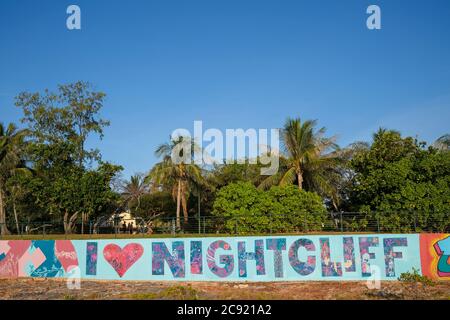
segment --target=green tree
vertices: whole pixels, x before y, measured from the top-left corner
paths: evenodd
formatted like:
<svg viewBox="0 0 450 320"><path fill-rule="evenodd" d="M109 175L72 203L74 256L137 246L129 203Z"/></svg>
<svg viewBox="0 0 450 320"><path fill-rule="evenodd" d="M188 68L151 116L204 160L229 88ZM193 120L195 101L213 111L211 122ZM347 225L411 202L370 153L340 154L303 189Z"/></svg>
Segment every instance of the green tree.
<svg viewBox="0 0 450 320"><path fill-rule="evenodd" d="M11 123L6 127L0 122L0 231L2 235L9 234L10 232L7 227L6 212L6 189L8 180L19 170L24 168L23 154L24 148L24 140L28 132L25 130L18 130L16 126Z"/></svg>
<svg viewBox="0 0 450 320"><path fill-rule="evenodd" d="M85 145L88 137L92 134L98 134L101 140L103 136L103 128L109 125L109 121L99 118L98 115L101 110L105 96L103 92L93 91L93 86L87 82L77 81L79 82L63 85L59 85L57 92L51 92L47 89L43 94L23 92L16 97L15 105L21 108L24 115L21 121L28 126L35 143L44 144L61 143L63 142L72 144L74 149L71 158L81 167L86 164L90 164L94 160L100 160L99 149L86 149Z"/></svg>
<svg viewBox="0 0 450 320"><path fill-rule="evenodd" d="M382 231L397 232L406 232L414 230L434 230L443 231L448 230L450 223L450 152L432 147L426 148L425 144L411 137L402 138L398 131L380 129L373 137L373 142L369 149L360 151L351 161L351 165L355 172L350 194L350 208L354 211L366 212L370 218L379 220Z"/></svg>
<svg viewBox="0 0 450 320"><path fill-rule="evenodd" d="M208 179L212 185L219 189L231 183L240 182L250 182L257 185L262 181L262 177L260 173L261 166L258 164L251 164L247 161L244 163L235 163L215 164L209 175Z"/></svg>
<svg viewBox="0 0 450 320"><path fill-rule="evenodd" d="M27 188L32 191L36 204L53 215L62 216L65 232L69 233L73 231L73 227L80 214L82 218L82 231L87 217L104 205L106 201L110 199L110 180L121 168L101 161L101 157L98 149L86 149L85 142L92 133L103 137L103 128L110 123L97 116L103 105L105 93L93 91L91 84L84 82L77 82L72 84L60 85L56 93L45 90L44 94L23 92L16 97L16 106L22 108L24 116L21 121L28 126L30 134L30 141L28 151L32 164L34 175L27 182ZM97 169L91 169L94 163L98 164ZM93 184L88 188L89 183Z"/></svg>
<svg viewBox="0 0 450 320"><path fill-rule="evenodd" d="M130 209L131 202L136 207L132 208L135 210L139 209L141 197L148 192L148 185L145 183L144 178L140 173L135 175L131 176L130 180L125 182L122 187L122 191L121 194L124 201Z"/></svg>
<svg viewBox="0 0 450 320"><path fill-rule="evenodd" d="M265 179L259 186L265 189L276 184L283 186L292 184L296 184L300 190L314 191L331 199L331 200L337 208L338 196L338 184L340 180L340 174L339 167L343 162L339 149L335 142L335 137L325 137L326 128L323 127L315 131L316 120L307 120L303 122L298 118L294 119L288 118L282 131L282 141L285 153L280 155L280 167L278 173Z"/></svg>
<svg viewBox="0 0 450 320"><path fill-rule="evenodd" d="M275 186L271 187L268 191L268 200L265 206L269 215L275 225L274 229L280 232L293 232L322 230L328 223L326 209L323 203L323 199L316 193L303 190L299 190L293 184L285 187Z"/></svg>
<svg viewBox="0 0 450 320"><path fill-rule="evenodd" d="M176 163L172 160L172 155L177 153L181 159L185 158L184 152L189 149L193 152L195 148L195 144L188 138L184 137L178 137L177 139L173 139L168 143L158 146L155 152L156 156L162 157L162 161L156 164L149 173L146 178L146 183L152 183L156 186L169 187L172 191L173 198L176 199L176 226L179 230L181 226L180 219L180 212L182 207L184 217L184 222L187 223L188 219L188 213L187 202L193 183L203 180L200 168L189 161L185 161L181 160ZM191 146L186 149L187 143Z"/></svg>
<svg viewBox="0 0 450 320"><path fill-rule="evenodd" d="M326 210L323 204L321 197L315 193L299 190L297 186L291 185L282 187L278 186L273 186L270 190L266 191L257 188L249 182L240 182L230 184L220 189L214 202L212 214L220 219L224 219L222 224L226 232L232 232L236 231L240 233L257 232L257 233L270 232L294 232L316 230L322 230L326 223Z"/></svg>
<svg viewBox="0 0 450 320"><path fill-rule="evenodd" d="M23 183L24 178L28 177L32 174L30 170L26 167L23 161L22 164L18 166L16 170L14 170L11 176L8 180L6 184L9 201L11 207L13 212L17 234L20 234L21 231L19 225L19 212L21 207L22 207L21 203L26 202L29 191Z"/></svg>
<svg viewBox="0 0 450 320"><path fill-rule="evenodd" d="M84 222L87 221L90 216L95 216L100 212L104 212L104 209L110 207L112 203L116 203L119 199L120 195L112 190L111 186L111 182L114 176L116 176L119 172L123 170L124 167L103 162L94 170L89 170L84 172L81 181L81 194L82 198L81 207L81 213L85 215L85 217L82 221L82 229L84 226Z"/></svg>
<svg viewBox="0 0 450 320"><path fill-rule="evenodd" d="M28 180L27 187L32 190L37 205L45 210L48 210L51 215L62 218L65 233L73 233L75 224L80 214L83 218L81 228L83 233L84 223L89 216L94 216L113 201L118 200L118 195L111 188L110 184L113 177L123 168L106 163L101 163L97 169L86 170L74 165L61 167L65 174L63 175L53 167L49 170L42 170L36 171L36 174Z"/></svg>

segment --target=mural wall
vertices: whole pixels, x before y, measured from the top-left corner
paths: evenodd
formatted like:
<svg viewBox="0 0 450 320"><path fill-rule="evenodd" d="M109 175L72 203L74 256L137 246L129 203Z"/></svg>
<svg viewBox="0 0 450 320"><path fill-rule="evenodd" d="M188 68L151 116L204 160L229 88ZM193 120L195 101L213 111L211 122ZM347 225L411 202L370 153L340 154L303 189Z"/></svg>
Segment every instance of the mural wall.
<svg viewBox="0 0 450 320"><path fill-rule="evenodd" d="M384 280L396 280L400 273L410 271L414 268L426 275L435 279L450 279L450 234L374 234L370 235L337 235L250 237L147 239L99 240L0 240L0 277L69 277L75 272L85 279L211 281L294 281L317 280L365 280L377 273Z"/></svg>

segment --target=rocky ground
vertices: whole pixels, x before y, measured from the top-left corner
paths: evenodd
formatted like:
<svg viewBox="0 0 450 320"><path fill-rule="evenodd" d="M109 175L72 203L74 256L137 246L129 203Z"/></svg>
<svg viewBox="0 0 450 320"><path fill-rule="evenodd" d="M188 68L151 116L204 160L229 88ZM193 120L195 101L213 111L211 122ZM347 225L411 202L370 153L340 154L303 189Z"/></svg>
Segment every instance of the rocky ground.
<svg viewBox="0 0 450 320"><path fill-rule="evenodd" d="M444 282L436 282L431 285L425 285L421 283L404 283L396 281L381 283L381 288L369 290L364 282L301 282L267 283L230 283L208 282L189 282L177 283L173 282L117 281L81 281L81 289L68 289L66 281L59 279L27 279L0 279L0 299L114 299L235 299L311 299L315 300L324 299L450 299L450 281Z"/></svg>

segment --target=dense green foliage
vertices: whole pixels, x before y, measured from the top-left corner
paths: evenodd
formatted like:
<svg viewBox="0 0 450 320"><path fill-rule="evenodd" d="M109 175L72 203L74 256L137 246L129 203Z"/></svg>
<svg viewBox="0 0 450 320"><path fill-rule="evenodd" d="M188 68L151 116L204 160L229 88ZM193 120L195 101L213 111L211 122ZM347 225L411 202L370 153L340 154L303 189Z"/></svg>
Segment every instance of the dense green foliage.
<svg viewBox="0 0 450 320"><path fill-rule="evenodd" d="M18 189L12 182L17 180L17 175L23 173L23 169L25 169L25 162L23 156L25 145L24 138L28 131L22 130L18 130L14 124L10 124L6 127L0 122L0 226L1 234L10 234L6 222L6 209L8 192L13 206L16 224L16 226L18 222L16 207L17 193Z"/></svg>
<svg viewBox="0 0 450 320"><path fill-rule="evenodd" d="M445 231L450 227L450 151L441 151L431 147L427 149L413 138L402 138L398 132L381 130L373 136L374 140L370 148L357 153L351 161L351 165L355 172L351 196L349 200L351 208L355 211L360 211L370 213L378 219L383 231L410 231L415 229L419 231L431 227L436 230Z"/></svg>
<svg viewBox="0 0 450 320"><path fill-rule="evenodd" d="M300 231L321 230L324 226L326 222L326 210L321 199L317 194L301 190L292 185L284 187L274 186L269 191L264 191L256 188L253 184L246 182L239 182L230 184L219 191L216 197L213 208L212 214L219 217L223 218L223 226L226 232L291 232Z"/></svg>
<svg viewBox="0 0 450 320"><path fill-rule="evenodd" d="M110 207L111 203L117 200L117 194L111 190L111 180L123 168L102 161L98 149L85 149L85 141L91 133L103 135L103 127L109 123L96 117L102 106L104 94L100 92L93 92L89 84L81 82L72 84L59 86L56 93L46 92L42 95L38 93L21 93L16 99L16 106L22 108L24 115L22 120L28 127L27 149L23 151L22 158L28 160L32 174L23 177L18 181L23 192L28 195L25 199L32 202L32 207L44 213L46 217L51 216L62 221L66 233L72 232L77 219L81 216L83 223L91 216L96 216ZM97 164L96 168L90 167L95 160Z"/></svg>
<svg viewBox="0 0 450 320"><path fill-rule="evenodd" d="M161 159L145 174L134 174L128 182L117 178L123 167L103 161L99 149L86 147L88 138L94 135L102 139L104 128L110 124L100 116L106 94L94 90L89 83L77 82L72 84L60 85L55 92L32 93L24 92L17 95L15 104L23 111L22 130L13 124L5 125L0 122L0 229L2 236L13 231L22 233L24 224L37 226L50 222L53 226L53 232L84 232L90 221L90 226L99 221L115 221L120 213L127 211L145 225L148 231L159 230L185 231L188 227L216 232L245 233L250 232L271 233L331 230L400 232L440 231L450 231L450 139L448 134L441 136L430 146L394 131L382 129L375 133L371 143L357 142L345 148L339 148L334 137L325 137L325 128L316 129L316 121L288 118L281 132L281 146L278 172L271 176L262 176L260 164L217 164L211 167L202 167L189 161L174 162L171 156L183 144L189 143L192 153L198 147L190 138L179 137L157 147L154 153Z"/></svg>

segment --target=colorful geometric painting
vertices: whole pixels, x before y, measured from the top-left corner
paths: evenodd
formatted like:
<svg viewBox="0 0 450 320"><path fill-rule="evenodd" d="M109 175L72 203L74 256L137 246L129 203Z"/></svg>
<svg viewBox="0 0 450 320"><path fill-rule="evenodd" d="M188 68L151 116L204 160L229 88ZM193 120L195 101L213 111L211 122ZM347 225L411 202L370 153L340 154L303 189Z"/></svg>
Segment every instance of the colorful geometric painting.
<svg viewBox="0 0 450 320"><path fill-rule="evenodd" d="M10 240L8 241L0 241L0 277L62 277L74 267L78 267L78 261L77 254L71 240Z"/></svg>

